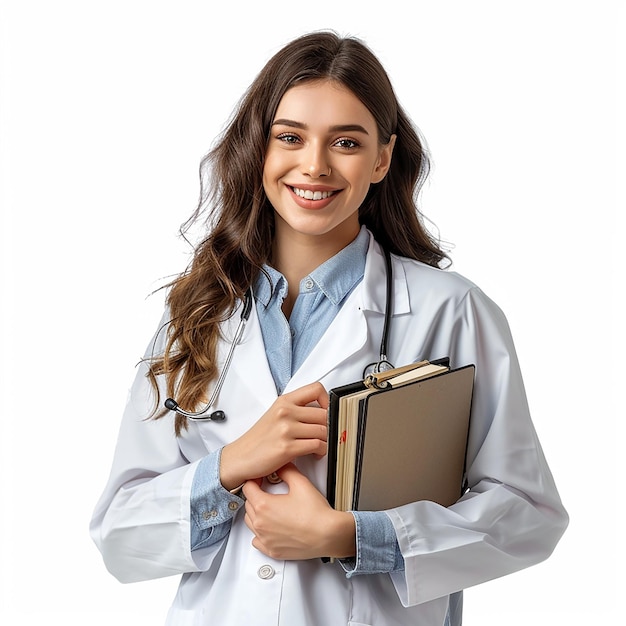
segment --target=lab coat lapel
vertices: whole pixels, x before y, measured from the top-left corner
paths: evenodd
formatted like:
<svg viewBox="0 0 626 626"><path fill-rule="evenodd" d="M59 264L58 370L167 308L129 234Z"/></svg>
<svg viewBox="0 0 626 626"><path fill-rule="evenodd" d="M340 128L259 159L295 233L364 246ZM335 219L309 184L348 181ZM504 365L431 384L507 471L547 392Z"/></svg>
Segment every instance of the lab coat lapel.
<svg viewBox="0 0 626 626"><path fill-rule="evenodd" d="M241 389L240 393L245 394L250 393L263 404L269 406L277 397L276 388L267 359L262 335L255 305L253 304L248 322L241 341L234 351L233 358L230 368L234 376L230 379L235 379L248 388L247 390ZM235 335L240 316L239 310L228 322L224 334L226 341L222 342L222 363L231 344L232 339Z"/></svg>
<svg viewBox="0 0 626 626"><path fill-rule="evenodd" d="M327 330L299 369L295 372L284 391L286 393L309 383L323 379L331 370L341 367L369 342L367 360L377 360L386 302L386 269L382 249L370 233L370 241L363 280L349 297ZM237 373L237 379L247 386L256 398L269 405L277 398L277 392L265 352L263 339L255 307L254 305L242 340L235 350L231 365L232 371ZM393 268L393 288L392 310L394 316L404 314L410 310L406 277L402 263L392 258ZM226 323L224 335L227 341L222 343L222 363L241 317L239 311Z"/></svg>
<svg viewBox="0 0 626 626"><path fill-rule="evenodd" d="M293 375L285 389L285 393L311 382L321 380L332 369L338 367L362 348L367 339L368 331L366 320L360 306L359 287L357 291L350 296L322 337L300 367Z"/></svg>
<svg viewBox="0 0 626 626"><path fill-rule="evenodd" d="M349 297L327 330L299 369L295 372L284 391L287 392L314 381L321 380L332 369L341 367L370 341L374 339L377 347L370 350L369 360L377 360L386 302L386 268L382 250L370 233L370 243L367 255L363 280ZM408 294L404 269L400 263L393 261L393 315L409 312ZM367 311L375 314L366 316Z"/></svg>

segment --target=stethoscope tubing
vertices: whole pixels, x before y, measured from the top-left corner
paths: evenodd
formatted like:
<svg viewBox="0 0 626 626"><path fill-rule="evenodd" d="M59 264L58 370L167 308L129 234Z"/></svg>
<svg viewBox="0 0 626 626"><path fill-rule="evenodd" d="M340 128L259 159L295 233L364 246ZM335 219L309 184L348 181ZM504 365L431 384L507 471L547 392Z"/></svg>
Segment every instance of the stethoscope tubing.
<svg viewBox="0 0 626 626"><path fill-rule="evenodd" d="M390 254L385 247L383 250L386 267L386 297L384 321L379 354L379 361L366 366L363 373L364 379L368 374L377 373L393 369L393 365L388 361L387 352L388 354L388 339L390 323L393 309L393 274L392 263Z"/></svg>
<svg viewBox="0 0 626 626"><path fill-rule="evenodd" d="M193 421L224 421L226 418L224 411L215 411L208 415L207 414L209 410L214 404L218 397L224 382L230 366L236 346L240 343L245 329L245 326L250 316L253 301L251 292L248 288L244 300L244 304L239 323L232 343L214 389L207 403L200 411L194 412L187 411L179 407L178 403L172 398L168 398L165 402L165 407Z"/></svg>
<svg viewBox="0 0 626 626"><path fill-rule="evenodd" d="M167 398L164 404L166 408L192 421L211 421L220 422L226 419L225 413L219 409L209 413L210 408L215 404L227 375L235 349L242 339L246 324L251 314L253 299L251 289L247 289L245 296L243 308L238 326L232 343L211 396L206 404L201 410L193 412L182 409L173 398ZM386 293L385 314L380 349L380 358L378 362L371 363L365 368L363 376L373 373L378 373L393 368L387 357L389 327L393 309L393 275L391 257L387 250L383 249L386 267Z"/></svg>

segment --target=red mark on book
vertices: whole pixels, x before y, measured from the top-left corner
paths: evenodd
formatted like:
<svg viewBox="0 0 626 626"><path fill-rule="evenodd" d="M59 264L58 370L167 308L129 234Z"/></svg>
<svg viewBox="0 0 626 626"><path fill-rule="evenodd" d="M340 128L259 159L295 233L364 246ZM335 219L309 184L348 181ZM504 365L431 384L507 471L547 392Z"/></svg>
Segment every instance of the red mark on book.
<svg viewBox="0 0 626 626"><path fill-rule="evenodd" d="M339 443L341 444L346 442L347 434L348 433L344 430L341 434L339 439Z"/></svg>

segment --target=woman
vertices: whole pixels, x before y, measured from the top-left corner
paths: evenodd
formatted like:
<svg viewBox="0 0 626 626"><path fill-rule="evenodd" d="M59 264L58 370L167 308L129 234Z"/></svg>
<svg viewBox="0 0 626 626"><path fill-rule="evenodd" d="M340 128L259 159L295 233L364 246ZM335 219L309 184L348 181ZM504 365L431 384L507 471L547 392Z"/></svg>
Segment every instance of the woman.
<svg viewBox="0 0 626 626"><path fill-rule="evenodd" d="M166 623L172 625L216 623L253 625L460 624L462 589L537 563L549 556L567 526L567 517L533 429L510 331L500 309L466 278L440 268L447 256L423 226L414 201L428 169L427 156L415 129L399 105L384 69L365 44L330 33L313 33L292 41L269 61L248 90L224 135L203 163L211 178L194 221L208 208L207 234L187 271L170 285L165 316L135 380L122 424L110 479L93 515L92 534L110 571L123 582L184 574ZM388 353L395 365L448 356L452 366L477 365L467 460L468 493L448 509L426 500L387 511L338 512L325 499L328 389L360 379L365 366L377 358L385 311L385 249L392 254L393 308ZM183 411L200 411L209 400L208 421L189 420Z"/></svg>

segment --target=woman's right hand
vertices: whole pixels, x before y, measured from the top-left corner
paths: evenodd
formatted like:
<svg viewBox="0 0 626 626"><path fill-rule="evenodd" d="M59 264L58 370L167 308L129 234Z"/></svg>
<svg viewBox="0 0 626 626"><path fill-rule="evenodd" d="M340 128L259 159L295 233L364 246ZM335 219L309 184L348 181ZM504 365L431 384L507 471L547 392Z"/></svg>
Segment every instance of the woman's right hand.
<svg viewBox="0 0 626 626"><path fill-rule="evenodd" d="M248 480L261 478L274 472L298 457L312 454L322 457L327 453L327 421L328 393L320 382L315 382L279 397L262 417L243 435L223 448L221 457L220 472L221 484L227 489L234 489Z"/></svg>

